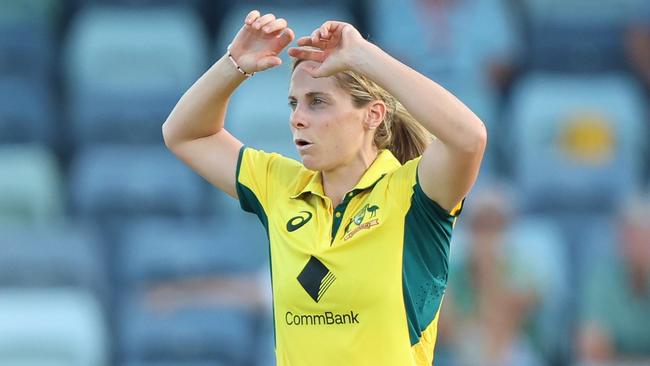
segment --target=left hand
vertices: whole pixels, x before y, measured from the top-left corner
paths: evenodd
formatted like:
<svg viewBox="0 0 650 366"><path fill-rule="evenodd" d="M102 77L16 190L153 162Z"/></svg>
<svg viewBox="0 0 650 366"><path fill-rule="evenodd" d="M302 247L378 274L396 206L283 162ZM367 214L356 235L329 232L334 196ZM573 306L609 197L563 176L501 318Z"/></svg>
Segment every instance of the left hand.
<svg viewBox="0 0 650 366"><path fill-rule="evenodd" d="M309 36L303 37L297 41L298 47L293 47L288 50L290 56L302 59L316 61L317 65L306 67L307 71L314 77L325 77L330 76L342 71L353 69L355 65L359 60L359 52L364 44L367 42L358 31L351 25L345 22L333 21L327 21Z"/></svg>

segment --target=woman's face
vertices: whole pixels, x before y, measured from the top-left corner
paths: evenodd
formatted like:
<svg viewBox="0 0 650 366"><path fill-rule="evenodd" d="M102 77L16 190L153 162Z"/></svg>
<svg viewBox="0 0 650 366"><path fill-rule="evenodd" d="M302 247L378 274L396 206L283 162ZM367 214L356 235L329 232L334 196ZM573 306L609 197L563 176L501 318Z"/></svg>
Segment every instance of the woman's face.
<svg viewBox="0 0 650 366"><path fill-rule="evenodd" d="M351 96L337 85L335 77L313 78L304 69L305 64L314 61L304 61L293 71L289 92L289 104L292 110L290 118L290 125L295 144L306 168L317 171L329 171L346 164L355 158L363 147L364 142L365 130L363 122L366 114L366 108L355 108Z"/></svg>

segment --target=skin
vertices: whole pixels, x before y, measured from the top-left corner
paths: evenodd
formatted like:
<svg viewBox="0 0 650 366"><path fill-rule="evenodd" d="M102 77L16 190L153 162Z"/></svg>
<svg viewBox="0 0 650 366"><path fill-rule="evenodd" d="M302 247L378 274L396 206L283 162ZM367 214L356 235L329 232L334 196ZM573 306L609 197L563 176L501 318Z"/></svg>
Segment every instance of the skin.
<svg viewBox="0 0 650 366"><path fill-rule="evenodd" d="M295 138L309 139L314 145L301 153L305 167L321 171L325 193L335 205L352 188L377 156L378 151L372 144L372 135L386 113L384 104L378 100L358 110L353 107L349 96L345 96L333 83L333 76L340 71L351 70L369 77L401 101L410 113L437 139L427 147L418 167L420 183L425 194L450 212L468 192L476 178L487 140L484 124L466 106L438 84L398 61L376 46L365 40L354 27L347 23L328 21L309 35L298 40L298 47L289 48L289 55L306 60L293 73L290 94L296 104L291 116L291 128ZM167 147L181 159L210 182L232 196L237 197L235 176L238 153L242 143L224 129L224 119L229 97L245 77L223 56L186 92L163 125L163 136ZM259 72L281 64L278 54L295 38L286 21L271 14L262 15L256 10L249 12L242 28L232 42L231 55L245 72ZM329 104L315 106L313 95L307 95L314 91L330 94Z"/></svg>
<svg viewBox="0 0 650 366"><path fill-rule="evenodd" d="M378 151L373 142L374 132L380 124L385 112L385 105L380 100L362 108L355 108L352 97L337 85L334 76L318 78L312 77L308 70L317 66L316 62L306 61L298 65L292 76L289 94L289 103L292 109L290 125L294 140L303 139L311 142L306 149L298 149L306 168L322 172L325 192L335 204L341 201L348 187L353 187L377 156ZM336 189L341 186L345 188Z"/></svg>
<svg viewBox="0 0 650 366"><path fill-rule="evenodd" d="M393 58L378 47L365 40L349 23L330 21L325 23L308 37L303 37L298 40L298 47L288 49L291 56L313 61L302 68L315 78L328 77L342 71L349 70L368 76L402 102L409 112L431 133L438 138L426 148L418 167L420 182L424 192L432 199L449 211L466 195L476 178L487 140L485 128L481 120L461 102L438 84ZM327 186L341 186L340 181L329 181L324 175L323 180L327 192ZM343 190L353 187L343 185Z"/></svg>

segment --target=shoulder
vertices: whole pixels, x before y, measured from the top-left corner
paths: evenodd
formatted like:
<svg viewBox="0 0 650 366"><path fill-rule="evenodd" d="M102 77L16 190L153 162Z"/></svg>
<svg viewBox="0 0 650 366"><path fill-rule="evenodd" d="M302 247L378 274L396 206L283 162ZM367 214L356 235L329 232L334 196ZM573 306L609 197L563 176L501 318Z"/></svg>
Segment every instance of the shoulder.
<svg viewBox="0 0 650 366"><path fill-rule="evenodd" d="M439 205L439 204L427 196L420 185L418 174L418 167L421 160L421 156L408 161L387 175L387 185L389 193L405 207L412 209L421 209L433 212L442 219L449 220L459 215L462 208L462 200L450 213Z"/></svg>
<svg viewBox="0 0 650 366"><path fill-rule="evenodd" d="M251 178L259 179L262 177L278 179L289 178L306 170L300 162L277 153L269 153L262 150L258 150L250 147L243 146L240 150L237 167L237 173L238 181L251 175Z"/></svg>

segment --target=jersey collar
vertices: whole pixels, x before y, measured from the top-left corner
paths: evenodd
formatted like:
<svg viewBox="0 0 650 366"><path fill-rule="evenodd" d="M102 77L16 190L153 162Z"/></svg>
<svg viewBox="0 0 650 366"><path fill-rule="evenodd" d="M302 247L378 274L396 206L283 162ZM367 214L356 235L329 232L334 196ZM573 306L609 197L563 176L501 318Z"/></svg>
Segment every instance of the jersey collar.
<svg viewBox="0 0 650 366"><path fill-rule="evenodd" d="M359 181L349 193L355 195L359 192L367 189L373 186L385 175L402 166L397 159L387 148L380 151L377 157L363 175ZM308 182L302 187L298 186L291 197L293 199L298 198L304 194L309 193L317 195L321 197L325 197L321 178L322 172L313 172Z"/></svg>

